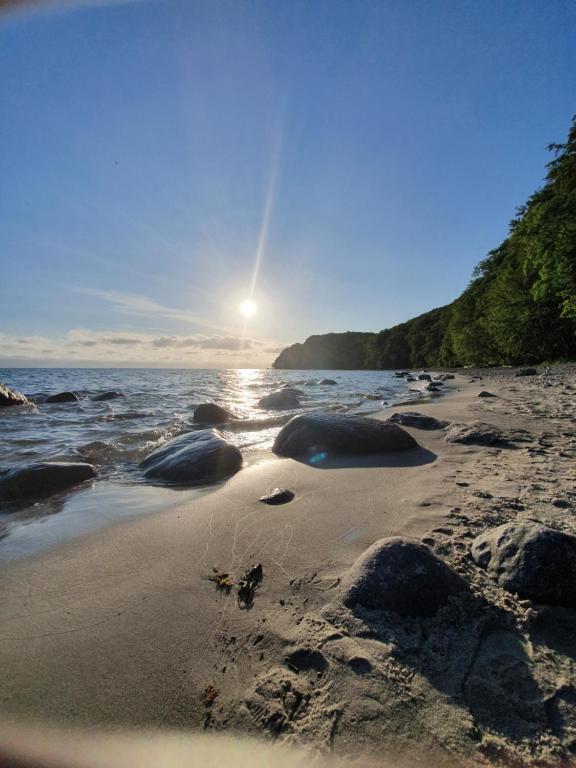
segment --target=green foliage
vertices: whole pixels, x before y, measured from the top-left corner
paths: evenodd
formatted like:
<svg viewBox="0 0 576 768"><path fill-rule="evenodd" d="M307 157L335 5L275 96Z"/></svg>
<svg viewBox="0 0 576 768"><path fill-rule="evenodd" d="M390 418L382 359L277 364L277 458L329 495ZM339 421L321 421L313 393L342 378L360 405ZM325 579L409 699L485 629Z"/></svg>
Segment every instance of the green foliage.
<svg viewBox="0 0 576 768"><path fill-rule="evenodd" d="M545 185L528 200L511 223L509 237L476 267L471 284L455 302L378 333L349 333L310 337L304 344L294 345L283 352L274 363L275 368L365 368L376 369L468 365L492 365L534 363L544 360L572 359L576 357L576 117L565 144L550 145L556 157L549 163Z"/></svg>

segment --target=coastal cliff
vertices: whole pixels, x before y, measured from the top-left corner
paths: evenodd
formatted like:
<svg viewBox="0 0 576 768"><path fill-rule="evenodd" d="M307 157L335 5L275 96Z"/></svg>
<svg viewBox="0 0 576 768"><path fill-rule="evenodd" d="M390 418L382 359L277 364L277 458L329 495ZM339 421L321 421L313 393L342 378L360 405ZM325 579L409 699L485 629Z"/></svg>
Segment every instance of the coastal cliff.
<svg viewBox="0 0 576 768"><path fill-rule="evenodd" d="M548 146L555 158L548 164L545 183L518 211L511 223L508 238L478 265L466 290L452 303L380 332L335 333L311 336L303 344L295 344L282 351L272 365L279 369L384 369L404 367L473 365L477 366L506 365L576 359L576 121L575 117L566 142Z"/></svg>

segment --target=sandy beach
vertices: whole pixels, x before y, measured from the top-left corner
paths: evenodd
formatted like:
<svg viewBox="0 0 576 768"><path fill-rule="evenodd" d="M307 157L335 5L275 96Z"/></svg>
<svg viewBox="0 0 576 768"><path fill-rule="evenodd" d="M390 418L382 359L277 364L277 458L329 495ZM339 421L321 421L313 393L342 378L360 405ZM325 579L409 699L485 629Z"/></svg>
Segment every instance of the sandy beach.
<svg viewBox="0 0 576 768"><path fill-rule="evenodd" d="M445 441L445 432L406 428L420 444L418 449L317 467L267 454L212 493L176 509L117 524L5 569L2 575L0 610L1 711L7 716L33 722L88 726L200 729L243 733L371 760L384 754L458 764L556 765L576 750L576 638L573 609L536 605L504 590L470 559L470 544L480 532L519 519L532 519L575 534L575 372L558 366L549 377L513 378L511 371L460 373L446 384L447 395L404 408L456 423L486 422L502 431L508 446L457 445ZM357 615L338 602L340 582L358 556L380 538L399 535L419 538L467 581L470 590L429 618ZM264 578L250 609L239 607L235 592L220 592L210 578L216 568L238 578L254 563L262 563ZM280 507L262 504L258 497L276 487L292 489L296 499ZM496 397L477 397L485 389Z"/></svg>

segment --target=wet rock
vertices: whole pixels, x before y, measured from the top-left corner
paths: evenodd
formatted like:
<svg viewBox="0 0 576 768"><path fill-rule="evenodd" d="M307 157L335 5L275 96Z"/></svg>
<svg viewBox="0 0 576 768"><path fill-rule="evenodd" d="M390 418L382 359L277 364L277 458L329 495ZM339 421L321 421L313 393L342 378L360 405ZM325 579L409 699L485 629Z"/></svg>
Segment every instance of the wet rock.
<svg viewBox="0 0 576 768"><path fill-rule="evenodd" d="M483 533L474 540L471 549L472 558L481 567L502 587L508 591L538 603L576 608L576 537L529 520L521 522L502 525Z"/></svg>
<svg viewBox="0 0 576 768"><path fill-rule="evenodd" d="M48 496L71 487L96 476L96 469L89 463L42 462L32 464L0 472L0 500L20 500L40 498Z"/></svg>
<svg viewBox="0 0 576 768"><path fill-rule="evenodd" d="M273 451L279 455L312 460L319 456L324 458L338 455L369 454L410 449L418 446L414 438L397 425L389 422L359 416L328 413L312 413L294 417L281 429L274 442Z"/></svg>
<svg viewBox="0 0 576 768"><path fill-rule="evenodd" d="M108 391L110 392L106 392L96 395L91 399L95 402L107 401L123 397L125 397L124 393L117 391Z"/></svg>
<svg viewBox="0 0 576 768"><path fill-rule="evenodd" d="M0 383L0 407L4 407L29 404L29 400L22 394L12 390Z"/></svg>
<svg viewBox="0 0 576 768"><path fill-rule="evenodd" d="M409 371L396 371L394 374L395 377L399 378L403 378L408 376L412 373Z"/></svg>
<svg viewBox="0 0 576 768"><path fill-rule="evenodd" d="M432 380L432 378L430 374L429 374L423 373L425 374L419 374L417 378L418 378L418 380L431 382Z"/></svg>
<svg viewBox="0 0 576 768"><path fill-rule="evenodd" d="M492 398L497 397L496 395L487 391L481 391L478 395L478 397L487 398Z"/></svg>
<svg viewBox="0 0 576 768"><path fill-rule="evenodd" d="M391 537L378 540L358 558L343 581L340 596L341 601L350 608L358 606L373 610L391 610L402 616L431 616L453 596L460 594L466 589L466 582L449 565L439 558L426 546L417 540L403 537Z"/></svg>
<svg viewBox="0 0 576 768"><path fill-rule="evenodd" d="M432 381L427 384L425 388L427 391L436 392L441 391L442 386L442 382Z"/></svg>
<svg viewBox="0 0 576 768"><path fill-rule="evenodd" d="M394 413L387 421L409 427L425 430L438 430L443 429L450 423L442 420L416 412L404 412L402 413Z"/></svg>
<svg viewBox="0 0 576 768"><path fill-rule="evenodd" d="M318 383L320 385L337 385L337 381L334 380L329 378L323 378L325 379L321 379Z"/></svg>
<svg viewBox="0 0 576 768"><path fill-rule="evenodd" d="M236 419L236 416L226 409L214 403L204 403L197 406L194 411L193 420L196 423L207 425L220 424Z"/></svg>
<svg viewBox="0 0 576 768"><path fill-rule="evenodd" d="M471 424L452 424L448 429L445 438L446 442L452 443L485 445L492 445L505 444L506 441L501 432L495 427L484 423L478 422Z"/></svg>
<svg viewBox="0 0 576 768"><path fill-rule="evenodd" d="M290 392L298 397L306 395L304 391L298 388L292 386L288 384L285 384L281 387L280 388L281 390Z"/></svg>
<svg viewBox="0 0 576 768"><path fill-rule="evenodd" d="M525 368L523 369L519 369L519 370L515 372L514 376L517 377L522 377L533 376L538 375L538 370L535 368Z"/></svg>
<svg viewBox="0 0 576 768"><path fill-rule="evenodd" d="M300 404L299 397L288 389L279 389L265 396L258 401L258 406L265 409L278 410L298 408Z"/></svg>
<svg viewBox="0 0 576 768"><path fill-rule="evenodd" d="M279 505L287 503L294 499L295 495L291 490L276 488L270 492L260 497L260 501L269 505Z"/></svg>
<svg viewBox="0 0 576 768"><path fill-rule="evenodd" d="M242 467L242 455L236 447L229 443L214 428L183 434L152 452L140 465L146 478L157 479L171 484L192 486L207 484L228 478L237 472Z"/></svg>
<svg viewBox="0 0 576 768"><path fill-rule="evenodd" d="M45 401L47 403L60 403L79 402L79 397L75 393L71 392L62 392L57 394L48 396Z"/></svg>

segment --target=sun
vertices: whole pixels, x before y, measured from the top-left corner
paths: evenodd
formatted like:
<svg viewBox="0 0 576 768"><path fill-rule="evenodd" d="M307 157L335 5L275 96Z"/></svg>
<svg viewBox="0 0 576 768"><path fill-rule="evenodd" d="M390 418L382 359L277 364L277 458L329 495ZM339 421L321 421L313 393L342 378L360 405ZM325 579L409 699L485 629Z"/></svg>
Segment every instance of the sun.
<svg viewBox="0 0 576 768"><path fill-rule="evenodd" d="M252 317L256 314L258 310L257 306L253 300L247 299L242 302L239 306L239 310L242 315L247 319Z"/></svg>

